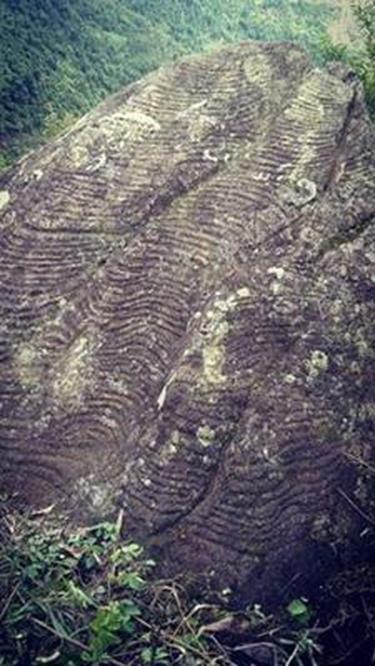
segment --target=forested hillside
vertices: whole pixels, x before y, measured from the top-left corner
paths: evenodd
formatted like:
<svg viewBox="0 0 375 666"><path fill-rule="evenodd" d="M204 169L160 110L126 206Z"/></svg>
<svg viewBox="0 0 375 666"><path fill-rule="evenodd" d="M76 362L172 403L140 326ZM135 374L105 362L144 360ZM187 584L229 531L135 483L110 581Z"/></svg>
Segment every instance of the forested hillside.
<svg viewBox="0 0 375 666"><path fill-rule="evenodd" d="M219 43L251 38L266 40L293 40L301 43L319 57L328 26L337 16L336 3L308 0L57 0L0 0L0 167L4 166L29 148L56 134L110 93L158 66L186 53L208 49Z"/></svg>

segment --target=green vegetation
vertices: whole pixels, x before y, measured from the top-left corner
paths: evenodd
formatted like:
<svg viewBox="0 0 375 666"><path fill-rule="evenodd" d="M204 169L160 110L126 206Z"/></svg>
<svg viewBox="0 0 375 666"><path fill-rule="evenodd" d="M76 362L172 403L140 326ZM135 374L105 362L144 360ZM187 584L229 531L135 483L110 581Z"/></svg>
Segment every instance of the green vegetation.
<svg viewBox="0 0 375 666"><path fill-rule="evenodd" d="M190 0L75 0L0 0L0 169L30 148L59 132L109 94L153 69L183 54L211 48L221 43L250 38L299 41L318 55L321 39L334 12L328 5L311 0Z"/></svg>
<svg viewBox="0 0 375 666"><path fill-rule="evenodd" d="M257 655L269 661L259 662L282 666L314 666L338 663L346 664L345 656L365 644L373 645L374 629L370 621L375 608L375 590L374 571L363 568L340 574L320 596L325 597L329 588L329 613L324 612L324 603L318 613L305 598L293 599L275 614L266 614L258 604L237 612L229 610L227 590L218 595L207 588L196 595L197 585L193 582L161 579L154 575L155 563L146 558L141 547L122 538L122 514L115 523L105 522L90 527L73 529L61 518L54 517L50 509L32 514L22 513L13 507L11 498L0 498L0 666L36 666L41 663L59 666L77 666L111 664L119 666L165 665L176 664L183 666L231 666L254 663Z"/></svg>
<svg viewBox="0 0 375 666"><path fill-rule="evenodd" d="M215 634L230 631L240 623L243 630L251 630L256 645L256 632L269 626L272 616L266 617L258 606L237 617L216 604L194 602L193 596L176 580L152 580L150 575L155 563L145 558L141 547L132 542L125 542L120 537L121 513L116 523L105 522L88 528L75 530L59 527L43 512L30 517L9 510L3 501L0 549L0 665L11 666L52 663L64 666L78 666L88 664L205 664L230 665L232 649L216 640ZM307 624L311 612L302 600L293 600L285 612L293 626L270 644L273 653L278 656L280 666L293 656L294 664L315 664L314 656L319 649Z"/></svg>
<svg viewBox="0 0 375 666"><path fill-rule="evenodd" d="M344 62L354 70L362 81L366 97L367 104L372 118L375 116L375 0L357 0L352 3L353 14L356 21L356 25L358 34L357 38L350 45L338 44L333 44L327 35L323 37L321 44L321 54L323 61L331 61L335 60Z"/></svg>
<svg viewBox="0 0 375 666"><path fill-rule="evenodd" d="M186 0L73 0L0 0L0 170L25 152L61 132L106 96L155 68L184 54L212 48L222 43L248 39L271 40L291 40L300 43L309 50L319 62L329 59L341 59L349 62L363 79L371 109L375 108L375 0L361 0L352 4L363 39L350 48L332 45L327 36L327 27L337 14L333 2L307 0Z"/></svg>
<svg viewBox="0 0 375 666"><path fill-rule="evenodd" d="M364 84L368 105L372 114L375 115L375 0L363 0L358 4L354 5L354 10L357 21L363 37L364 48L364 52L359 55L355 53L349 53L349 61L360 76Z"/></svg>

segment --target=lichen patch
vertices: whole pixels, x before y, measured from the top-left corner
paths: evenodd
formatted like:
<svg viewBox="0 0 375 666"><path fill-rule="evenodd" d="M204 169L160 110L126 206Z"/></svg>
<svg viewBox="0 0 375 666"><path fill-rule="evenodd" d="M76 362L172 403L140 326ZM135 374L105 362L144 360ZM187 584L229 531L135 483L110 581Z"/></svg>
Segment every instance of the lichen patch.
<svg viewBox="0 0 375 666"><path fill-rule="evenodd" d="M228 321L224 320L217 323L210 337L202 351L204 376L206 380L209 384L222 384L226 379L223 369L225 358L225 349L222 343L229 329Z"/></svg>
<svg viewBox="0 0 375 666"><path fill-rule="evenodd" d="M244 70L246 78L249 82L259 86L266 85L268 84L272 77L272 70L269 59L265 54L257 53L259 54L254 54L244 62Z"/></svg>
<svg viewBox="0 0 375 666"><path fill-rule="evenodd" d="M274 280L271 283L270 288L273 294L276 295L279 293L282 287L282 280L285 274L285 270L281 267L273 266L267 270L267 274L274 276Z"/></svg>
<svg viewBox="0 0 375 666"><path fill-rule="evenodd" d="M41 357L39 349L35 345L30 342L22 342L18 347L15 352L13 361L17 377L22 387L28 389L36 387L40 384L42 377L41 362Z"/></svg>
<svg viewBox="0 0 375 666"><path fill-rule="evenodd" d="M295 383L297 378L296 377L294 374L290 373L289 373L285 375L284 380L287 384L293 384Z"/></svg>
<svg viewBox="0 0 375 666"><path fill-rule="evenodd" d="M225 346L224 342L230 328L227 318L228 313L234 311L240 301L249 297L250 291L247 286L239 287L236 292L230 294L226 297L218 295L211 307L207 312L201 326L202 339L203 341L201 350L203 362L203 384L217 386L224 383L227 378L224 372L225 358Z"/></svg>
<svg viewBox="0 0 375 666"><path fill-rule="evenodd" d="M324 108L319 98L321 93L322 77L320 70L311 74L311 76L305 79L300 86L297 95L293 100L292 103L285 112L285 116L289 119L294 120L302 124L309 124L314 125L319 124L324 116Z"/></svg>
<svg viewBox="0 0 375 666"><path fill-rule="evenodd" d="M215 436L215 431L207 425L203 425L198 428L197 433L197 438L200 443L204 448L208 447L214 442Z"/></svg>
<svg viewBox="0 0 375 666"><path fill-rule="evenodd" d="M84 501L90 508L94 512L103 515L110 513L114 510L115 495L114 490L114 484L110 481L97 481L94 474L90 474L90 475L78 478L75 485L75 493L80 501Z"/></svg>
<svg viewBox="0 0 375 666"><path fill-rule="evenodd" d="M9 203L10 199L10 195L8 190L0 190L0 210L6 206Z"/></svg>
<svg viewBox="0 0 375 666"><path fill-rule="evenodd" d="M317 349L312 351L309 359L306 360L305 363L308 374L311 379L318 377L319 375L327 370L329 366L329 358L327 354L323 351Z"/></svg>
<svg viewBox="0 0 375 666"><path fill-rule="evenodd" d="M358 415L360 421L368 421L375 422L375 402L365 402L360 406L359 410Z"/></svg>
<svg viewBox="0 0 375 666"><path fill-rule="evenodd" d="M104 166L106 159L104 148L112 146L118 150L124 148L126 142L136 142L144 140L152 133L160 129L160 124L153 117L135 109L125 109L112 114L102 119L100 126L92 123L73 136L69 148L69 158L74 167L88 166L91 170L94 160L98 158Z"/></svg>
<svg viewBox="0 0 375 666"><path fill-rule="evenodd" d="M60 359L54 370L54 377L52 381L52 390L53 396L57 403L67 408L71 408L80 403L87 389L93 382L93 356L96 345L92 334L86 333L78 337Z"/></svg>
<svg viewBox="0 0 375 666"><path fill-rule="evenodd" d="M238 288L236 293L238 298L243 299L250 297L250 293L251 293L249 288L245 286L245 287Z"/></svg>

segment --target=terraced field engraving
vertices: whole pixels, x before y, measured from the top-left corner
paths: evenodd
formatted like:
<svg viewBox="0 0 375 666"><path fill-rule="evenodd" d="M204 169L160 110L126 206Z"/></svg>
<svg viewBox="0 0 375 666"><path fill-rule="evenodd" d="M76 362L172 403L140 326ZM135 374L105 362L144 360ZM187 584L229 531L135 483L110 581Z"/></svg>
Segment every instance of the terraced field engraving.
<svg viewBox="0 0 375 666"><path fill-rule="evenodd" d="M339 65L320 72L300 49L288 44L245 43L191 58L155 72L110 98L55 142L26 157L0 181L0 471L3 486L36 507L52 502L81 519L98 519L124 509L126 530L160 550L167 571L206 572L217 585L245 586L249 598L271 595L294 581L318 580L329 557L339 557L364 528L361 516L347 500L357 500L362 487L355 458L367 462L374 454L375 385L374 336L375 252L375 175L374 142L359 83L351 72Z"/></svg>

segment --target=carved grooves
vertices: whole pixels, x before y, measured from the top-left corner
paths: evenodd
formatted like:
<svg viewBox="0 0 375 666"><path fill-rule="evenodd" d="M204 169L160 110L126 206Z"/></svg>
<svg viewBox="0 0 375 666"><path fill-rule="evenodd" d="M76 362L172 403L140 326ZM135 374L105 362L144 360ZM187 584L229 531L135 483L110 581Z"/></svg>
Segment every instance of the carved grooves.
<svg viewBox="0 0 375 666"><path fill-rule="evenodd" d="M128 94L107 101L61 140L20 164L7 183L11 196L0 235L2 328L0 332L1 389L0 424L1 473L37 501L54 489L72 503L84 499L95 511L106 510L120 490L130 527L176 544L176 562L189 562L194 542L206 565L220 557L224 566L235 567L239 554L248 568L282 542L288 548L309 531L319 511L327 516L332 509L335 481L340 477L342 448L339 413L353 407L353 393L336 382L347 372L333 359L357 300L345 282L332 283L311 257L328 235L334 238L343 216L349 229L363 213L360 203L370 165L357 154L353 136L368 142L365 122L356 122L352 89L334 75L318 73L301 52L288 46L245 44L156 72ZM344 291L349 312L336 317L335 302ZM344 196L354 178L357 204L348 207ZM330 204L336 211L326 219Z"/></svg>

